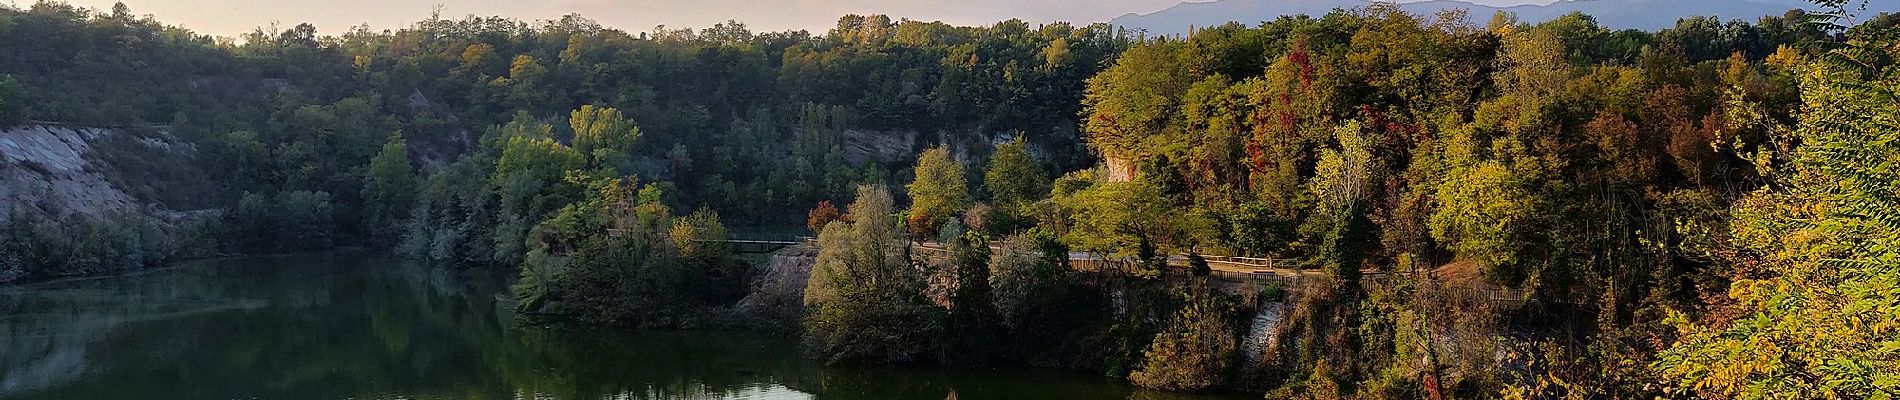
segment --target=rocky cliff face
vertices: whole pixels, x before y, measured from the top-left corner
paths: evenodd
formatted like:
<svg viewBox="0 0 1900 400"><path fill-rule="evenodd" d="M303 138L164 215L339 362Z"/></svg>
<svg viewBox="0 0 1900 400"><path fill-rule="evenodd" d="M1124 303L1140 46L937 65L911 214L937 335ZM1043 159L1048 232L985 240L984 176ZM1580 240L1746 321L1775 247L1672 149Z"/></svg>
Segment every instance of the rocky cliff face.
<svg viewBox="0 0 1900 400"><path fill-rule="evenodd" d="M803 297L815 263L816 249L793 245L773 254L767 262L759 266L755 274L756 278L749 294L734 306L734 310L745 321L744 325L755 328L795 330L804 314Z"/></svg>
<svg viewBox="0 0 1900 400"><path fill-rule="evenodd" d="M846 130L844 134L844 150L846 160L852 163L875 162L884 163L909 161L915 158L914 149L918 134L914 131L896 130L892 131Z"/></svg>
<svg viewBox="0 0 1900 400"><path fill-rule="evenodd" d="M9 229L0 232L0 250L0 283L24 279L98 273L128 269L185 256L180 240L194 230L185 228L218 215L216 211L200 210L216 203L215 187L197 166L195 147L155 127L127 128L82 127L53 124L29 124L0 131L0 222L8 223ZM16 218L25 228L12 228ZM92 255L100 246L112 248ZM21 246L50 251L26 251Z"/></svg>
<svg viewBox="0 0 1900 400"><path fill-rule="evenodd" d="M150 213L154 215L208 207L213 188L195 162L197 149L191 144L173 137L162 128L107 128L44 124L30 124L0 131L0 217L23 213L36 218L65 219L75 217L99 217L124 213Z"/></svg>
<svg viewBox="0 0 1900 400"><path fill-rule="evenodd" d="M0 165L0 216L22 213L59 218L75 215L99 216L108 213L128 211L140 208L138 201L109 183L99 169L93 166L92 143L110 134L107 130L92 128L76 128L45 125L29 125L0 132Z"/></svg>

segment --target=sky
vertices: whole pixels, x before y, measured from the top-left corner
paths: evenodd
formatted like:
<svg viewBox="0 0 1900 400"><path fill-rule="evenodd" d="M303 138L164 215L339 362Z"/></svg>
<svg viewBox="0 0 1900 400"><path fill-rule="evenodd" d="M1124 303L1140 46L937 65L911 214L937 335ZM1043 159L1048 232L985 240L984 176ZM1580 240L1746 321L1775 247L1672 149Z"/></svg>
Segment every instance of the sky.
<svg viewBox="0 0 1900 400"><path fill-rule="evenodd" d="M439 8L444 18L457 18L468 15L501 16L527 20L552 19L576 13L607 26L631 32L645 32L660 24L673 28L702 28L728 20L739 20L756 32L803 29L822 34L844 14L883 14L898 18L943 22L960 25L983 25L1015 17L1034 23L1060 21L1083 23L1105 21L1127 13L1147 13L1167 8L1181 0L669 0L162 0L123 0L135 15L152 15L166 24L182 26L201 34L232 37L275 22L287 27L308 21L317 27L319 34L340 33L354 26L368 24L372 30L397 29L428 17ZM109 11L115 0L66 0L71 4ZM1520 4L1536 0L1473 0L1477 3L1500 5ZM18 6L29 5L33 0L10 0Z"/></svg>

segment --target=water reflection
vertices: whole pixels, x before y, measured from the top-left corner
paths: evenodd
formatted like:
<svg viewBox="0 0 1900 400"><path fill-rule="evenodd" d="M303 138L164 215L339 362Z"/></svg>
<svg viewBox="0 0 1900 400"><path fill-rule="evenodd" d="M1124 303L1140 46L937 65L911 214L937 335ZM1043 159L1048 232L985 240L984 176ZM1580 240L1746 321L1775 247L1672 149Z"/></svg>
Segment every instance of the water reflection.
<svg viewBox="0 0 1900 400"><path fill-rule="evenodd" d="M950 370L899 367L851 369L819 368L799 355L795 340L754 333L720 332L636 332L519 327L496 296L504 292L506 277L491 273L423 267L364 252L334 253L209 261L133 276L44 283L0 289L0 398L40 399L133 398L216 398L603 399L947 399L1129 398L1133 393L1124 385L1085 375L1035 370Z"/></svg>

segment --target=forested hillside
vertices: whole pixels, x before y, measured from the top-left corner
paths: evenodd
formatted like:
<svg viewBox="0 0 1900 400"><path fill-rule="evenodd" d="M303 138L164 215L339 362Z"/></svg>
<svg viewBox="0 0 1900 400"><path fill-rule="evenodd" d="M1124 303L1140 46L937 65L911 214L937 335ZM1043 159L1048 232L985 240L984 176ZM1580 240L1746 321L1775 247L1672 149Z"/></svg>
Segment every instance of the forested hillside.
<svg viewBox="0 0 1900 400"><path fill-rule="evenodd" d="M455 232L469 252L436 251L437 258L484 264L495 257L490 227L496 220L531 225L542 216L483 214L515 211L509 199L495 197L497 166L512 135L552 122L542 137L572 145L583 127L565 122L571 112L588 105L601 109L619 135L638 136L608 162L609 177L628 176L663 189L665 204L684 209L708 207L748 227L801 226L804 210L821 200L847 197L856 182L879 181L904 170L915 151L937 144L953 145L965 159L985 156L992 142L1027 138L1050 167L1078 168L1092 161L1075 130L1083 82L1132 42L1107 26L1029 25L1017 20L970 28L873 16L845 16L829 33L753 32L737 21L703 29L663 29L632 33L601 26L580 16L533 22L496 17L432 18L395 31L339 30L323 33L309 25L263 28L236 40L203 36L138 15L122 5L106 12L43 1L22 8L0 7L0 103L6 126L41 121L86 125L158 127L197 145L202 166L211 171L222 195L210 201L227 209L228 251L251 252L390 242L411 230L422 230L433 248L459 247L441 233ZM523 185L563 185L559 171ZM60 213L27 213L18 219L61 219ZM399 162L371 165L378 153L388 153ZM410 213L411 198L421 200L421 211ZM401 188L404 193L377 193L378 188Z"/></svg>
<svg viewBox="0 0 1900 400"><path fill-rule="evenodd" d="M214 175L222 251L263 253L354 245L385 247L439 265L520 269L512 294L524 315L650 328L720 326L755 278L724 241L734 230L806 226L812 266L795 325L813 356L831 363L935 362L968 366L1007 362L1090 370L1161 390L1251 389L1278 398L1886 398L1900 392L1900 249L1897 245L1900 19L1830 0L1817 9L1734 23L1692 17L1662 31L1610 30L1582 13L1532 25L1508 15L1409 14L1391 4L1208 28L1180 38L1132 37L1111 26L1003 22L982 28L848 15L826 34L750 32L736 21L704 29L625 33L575 16L531 23L503 18L428 19L394 32L262 29L237 41L201 37L116 8L102 13L49 2L0 13L0 125L58 122L159 127L198 146L197 166ZM15 212L1 244L37 277L88 272L60 266L69 215ZM1237 289L1208 278L1213 255L1270 261L1305 279ZM1249 331L1253 315L1270 316L1271 331Z"/></svg>
<svg viewBox="0 0 1900 400"><path fill-rule="evenodd" d="M1680 19L1695 18L1718 24L1725 24L1731 21L1750 22L1762 15L1781 15L1790 10L1816 8L1813 3L1801 0L1549 0L1525 1L1438 0L1386 1L1397 4L1402 10L1416 14L1431 15L1444 10L1464 9L1475 15L1486 16L1499 12L1512 13L1529 23L1543 23L1575 12L1591 15L1603 26L1615 29L1659 30L1677 26ZM1132 30L1141 30L1153 36L1186 34L1197 27L1210 27L1232 22L1248 23L1272 19L1280 15L1323 14L1332 9L1364 7L1379 0L1215 0L1211 1L1186 1L1152 12L1126 14L1109 21L1114 25ZM1867 0L1854 4L1876 12L1900 9L1900 3L1892 0Z"/></svg>
<svg viewBox="0 0 1900 400"><path fill-rule="evenodd" d="M1893 321L1892 263L1876 238L1892 234L1889 188L1892 137L1894 18L1884 14L1843 32L1827 25L1841 14L1772 16L1734 36L1696 19L1657 33L1605 30L1581 14L1529 26L1502 14L1480 23L1456 12L1423 17L1376 5L1361 12L1285 18L1252 28L1233 25L1204 29L1185 39L1142 42L1088 82L1085 134L1104 157L1133 167L1132 182L1101 181L1054 197L1071 219L1067 239L1082 248L1136 254L1150 242L1168 252L1205 252L1295 259L1336 273L1338 290L1313 294L1292 318L1308 320L1304 353L1281 360L1289 395L1315 389L1340 396L1409 397L1446 389L1463 395L1641 397L1662 393L1694 397L1821 396L1860 397L1892 392L1890 346L1895 338L1885 327L1815 323L1803 318ZM1530 301L1520 307L1475 307L1441 289L1488 286L1527 290ZM1495 346L1460 347L1468 328L1502 340ZM1682 386L1657 393L1656 378ZM1388 273L1376 284L1358 275ZM1782 273L1810 278L1796 284Z"/></svg>

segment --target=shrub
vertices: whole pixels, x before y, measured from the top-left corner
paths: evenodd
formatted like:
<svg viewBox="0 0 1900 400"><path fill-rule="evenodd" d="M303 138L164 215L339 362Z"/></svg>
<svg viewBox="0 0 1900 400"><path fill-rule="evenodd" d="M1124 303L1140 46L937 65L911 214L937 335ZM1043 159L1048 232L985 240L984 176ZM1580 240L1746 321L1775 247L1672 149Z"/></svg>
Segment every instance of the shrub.
<svg viewBox="0 0 1900 400"><path fill-rule="evenodd" d="M907 257L906 246L894 220L890 194L881 188L863 186L848 211L856 217L850 223L830 223L818 237L819 254L803 300L808 311L806 340L816 356L829 362L889 362L913 360L926 349L938 329L938 310L923 297L923 282Z"/></svg>
<svg viewBox="0 0 1900 400"><path fill-rule="evenodd" d="M228 209L226 216L226 241L234 250L242 252L275 252L320 249L332 246L336 227L334 211L329 193L308 191L286 191L267 196L259 193L245 193L236 204Z"/></svg>
<svg viewBox="0 0 1900 400"><path fill-rule="evenodd" d="M1225 310L1203 284L1189 289L1183 306L1165 330L1157 334L1145 354L1144 367L1128 375L1131 382L1147 388L1176 391L1200 391L1225 383L1229 371L1234 364L1233 360L1237 350L1237 343L1226 317Z"/></svg>
<svg viewBox="0 0 1900 400"><path fill-rule="evenodd" d="M839 220L842 215L836 207L828 200L819 202L817 206L808 212L807 225L808 230L815 234L821 232L826 225L833 221Z"/></svg>

